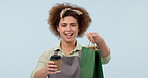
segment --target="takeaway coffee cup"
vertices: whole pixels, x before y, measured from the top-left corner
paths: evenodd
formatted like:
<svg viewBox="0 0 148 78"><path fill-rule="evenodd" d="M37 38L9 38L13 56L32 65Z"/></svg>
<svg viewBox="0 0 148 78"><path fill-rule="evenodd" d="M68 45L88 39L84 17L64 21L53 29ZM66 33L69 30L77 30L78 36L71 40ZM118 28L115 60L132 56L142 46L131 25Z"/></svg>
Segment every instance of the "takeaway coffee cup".
<svg viewBox="0 0 148 78"><path fill-rule="evenodd" d="M56 55L52 55L54 56L51 56L50 60L54 62L54 63L57 67L57 71L54 72L61 72L61 68L62 64L61 56Z"/></svg>

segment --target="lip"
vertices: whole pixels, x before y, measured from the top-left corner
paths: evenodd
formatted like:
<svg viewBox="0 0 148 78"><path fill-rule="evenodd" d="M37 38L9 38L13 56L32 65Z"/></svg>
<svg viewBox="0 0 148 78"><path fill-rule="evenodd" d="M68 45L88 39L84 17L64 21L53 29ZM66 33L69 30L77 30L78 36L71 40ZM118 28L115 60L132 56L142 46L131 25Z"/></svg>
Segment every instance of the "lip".
<svg viewBox="0 0 148 78"><path fill-rule="evenodd" d="M72 33L68 33L64 35L68 36L72 36L74 34Z"/></svg>
<svg viewBox="0 0 148 78"><path fill-rule="evenodd" d="M67 39L71 39L73 37L73 33L66 33L65 35Z"/></svg>

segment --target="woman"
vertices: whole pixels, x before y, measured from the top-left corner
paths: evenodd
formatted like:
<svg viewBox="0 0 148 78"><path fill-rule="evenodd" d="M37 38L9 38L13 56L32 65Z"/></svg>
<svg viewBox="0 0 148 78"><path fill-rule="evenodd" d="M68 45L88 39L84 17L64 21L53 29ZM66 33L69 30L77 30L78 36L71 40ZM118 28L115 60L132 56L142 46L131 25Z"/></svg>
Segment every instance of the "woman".
<svg viewBox="0 0 148 78"><path fill-rule="evenodd" d="M78 6L67 3L61 3L63 4L58 4L52 7L50 11L49 16L48 23L50 24L50 28L51 30L56 36L61 38L61 40L58 46L50 49L46 51L40 56L36 69L32 72L31 77L32 78L44 78L48 77L55 78L79 78L80 73L80 69L79 58L76 64L76 68L73 69L76 69L78 68L78 71L74 71L71 68L70 71L67 71L68 69L58 75L58 73L54 72L57 70L56 66L53 61L49 61L50 57L55 54L55 51L57 51L59 56L66 57L66 59L69 57L75 57L80 56L80 53L82 53L77 51L82 51L82 46L79 44L78 43L76 39L78 37L82 37L89 26L90 22L91 22L91 18L90 18L88 13L85 9ZM101 60L103 64L107 64L109 62L110 58L110 51L105 42L103 38L97 33L86 33L86 35L90 41L91 42L97 44L97 48L100 50L101 56ZM68 76L65 75L65 72L68 73ZM66 68L62 68L63 70L69 67L64 67ZM73 76L73 75L77 75L78 76ZM75 64L74 62L73 64Z"/></svg>

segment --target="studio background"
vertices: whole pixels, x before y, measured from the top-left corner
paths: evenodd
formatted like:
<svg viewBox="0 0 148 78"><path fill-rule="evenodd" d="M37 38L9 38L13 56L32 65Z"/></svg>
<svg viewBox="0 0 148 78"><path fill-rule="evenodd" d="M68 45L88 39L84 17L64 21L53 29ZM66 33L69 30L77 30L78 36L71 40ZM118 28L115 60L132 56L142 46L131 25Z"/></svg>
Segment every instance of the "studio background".
<svg viewBox="0 0 148 78"><path fill-rule="evenodd" d="M35 68L38 59L42 52L57 45L59 43L59 39L52 34L49 29L49 26L47 22L48 18L48 14L51 7L57 3L69 2L80 6L85 8L89 13L92 19L92 22L87 32L98 32L106 41L111 50L111 54L112 58L109 64L103 66L105 78L148 78L148 47L148 34L147 36L148 30L148 0L0 0L0 78L29 78L31 73ZM84 37L77 39L80 44L84 45L88 45L88 41L85 35Z"/></svg>

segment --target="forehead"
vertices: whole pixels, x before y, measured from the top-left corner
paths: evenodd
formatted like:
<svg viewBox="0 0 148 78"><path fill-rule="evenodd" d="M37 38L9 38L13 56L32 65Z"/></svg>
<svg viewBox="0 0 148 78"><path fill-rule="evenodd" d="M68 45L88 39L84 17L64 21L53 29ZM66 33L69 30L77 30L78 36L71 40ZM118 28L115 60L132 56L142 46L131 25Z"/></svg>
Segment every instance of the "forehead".
<svg viewBox="0 0 148 78"><path fill-rule="evenodd" d="M60 23L77 23L77 19L73 18L75 17L69 16L67 16L65 17L61 19L60 18Z"/></svg>

